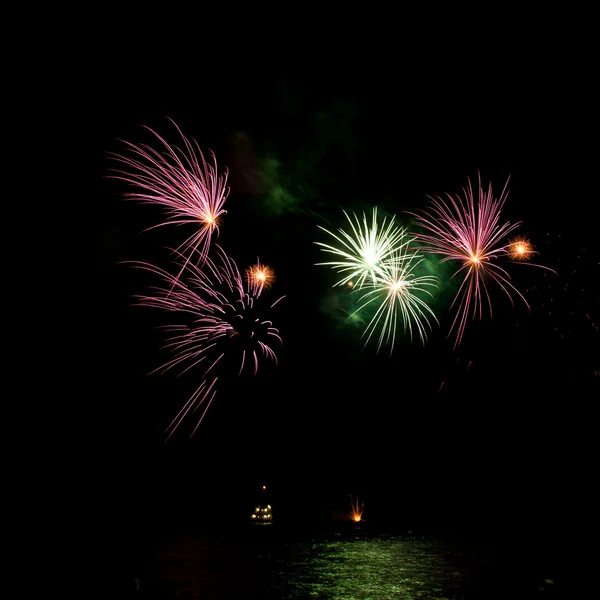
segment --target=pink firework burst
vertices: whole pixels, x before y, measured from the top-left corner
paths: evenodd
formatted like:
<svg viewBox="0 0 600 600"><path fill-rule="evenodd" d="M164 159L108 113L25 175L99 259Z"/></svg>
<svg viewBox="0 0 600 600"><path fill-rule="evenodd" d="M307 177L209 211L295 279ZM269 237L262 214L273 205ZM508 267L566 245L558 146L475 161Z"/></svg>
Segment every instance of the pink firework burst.
<svg viewBox="0 0 600 600"><path fill-rule="evenodd" d="M155 371L165 372L174 368L181 368L180 374L200 365L203 370L201 383L167 428L168 440L187 416L205 407L191 435L197 430L216 394L219 377L231 367L239 376L249 365L256 376L261 359L273 361L277 365L277 357L272 343L282 343L279 332L265 316L285 295L269 305L260 296L263 289L249 283L245 286L236 263L216 244L216 259L206 258L202 268L188 261L178 276L174 276L163 269L147 263L133 263L136 267L147 270L159 276L165 285L152 288L153 294L136 296L138 304L156 308L179 315L181 321L187 315L187 322L165 327L171 334L165 347L174 352L174 357ZM178 253L178 263L185 262L185 257Z"/></svg>
<svg viewBox="0 0 600 600"><path fill-rule="evenodd" d="M158 205L165 210L166 220L149 229L169 225L193 224L196 230L176 249L187 256L182 268L187 264L194 252L198 252L198 263L205 262L213 234L218 235L221 218L227 212L222 208L229 193L227 185L228 169L219 175L215 155L211 151L213 165L207 162L197 142L185 136L175 122L170 119L183 140L183 148L169 145L164 138L148 127L144 127L153 134L162 146L160 151L144 144L138 145L123 140L130 153L126 155L111 153L111 158L124 165L124 169L114 169L112 177L132 185L135 191L125 194L129 198L147 204Z"/></svg>
<svg viewBox="0 0 600 600"><path fill-rule="evenodd" d="M457 261L462 263L453 276L463 273L463 279L451 306L457 309L448 335L454 331L456 335L454 347L459 345L463 337L468 318L482 317L485 297L492 316L492 305L487 283L492 281L499 285L514 306L513 293L517 294L529 308L528 302L511 282L509 273L496 262L500 258L510 255L511 243L505 238L521 224L500 223L501 212L508 195L508 178L499 197L494 197L491 182L486 192L482 187L479 174L477 197L469 179L468 186L463 188L463 196L446 194L446 199L431 197L431 208L420 215L412 213L427 233L416 235L424 245L423 250L443 256L440 262Z"/></svg>

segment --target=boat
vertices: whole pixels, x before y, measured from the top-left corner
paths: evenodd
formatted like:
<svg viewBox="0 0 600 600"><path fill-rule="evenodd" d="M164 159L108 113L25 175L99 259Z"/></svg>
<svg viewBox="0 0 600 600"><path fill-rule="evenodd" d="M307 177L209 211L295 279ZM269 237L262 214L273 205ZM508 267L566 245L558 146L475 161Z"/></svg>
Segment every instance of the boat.
<svg viewBox="0 0 600 600"><path fill-rule="evenodd" d="M267 489L264 484L261 489L261 494L255 506L254 512L250 516L250 520L253 525L259 525L263 526L268 525L272 525L273 519L272 507L268 500Z"/></svg>

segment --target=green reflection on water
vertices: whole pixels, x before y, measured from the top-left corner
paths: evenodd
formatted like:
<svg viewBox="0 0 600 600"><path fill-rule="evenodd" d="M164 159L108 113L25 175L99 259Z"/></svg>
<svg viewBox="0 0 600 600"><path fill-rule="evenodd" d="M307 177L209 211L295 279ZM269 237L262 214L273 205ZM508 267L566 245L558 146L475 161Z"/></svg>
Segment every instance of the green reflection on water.
<svg viewBox="0 0 600 600"><path fill-rule="evenodd" d="M445 559L443 549L438 545L424 540L394 537L387 539L353 539L320 541L278 548L277 557L271 565L274 573L273 587L278 589L284 599L316 598L327 600L356 600L409 599L450 600L457 597L457 589L466 576L451 566Z"/></svg>

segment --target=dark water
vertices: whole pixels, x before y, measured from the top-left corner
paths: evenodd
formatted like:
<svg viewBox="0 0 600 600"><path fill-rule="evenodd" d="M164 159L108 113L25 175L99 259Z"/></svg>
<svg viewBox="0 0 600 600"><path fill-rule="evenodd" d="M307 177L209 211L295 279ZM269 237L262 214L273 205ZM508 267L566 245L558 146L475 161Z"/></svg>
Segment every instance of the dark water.
<svg viewBox="0 0 600 600"><path fill-rule="evenodd" d="M267 531L260 531L242 539L218 536L175 535L165 540L158 551L154 568L155 587L160 585L160 597L177 597L181 599L226 599L265 598L281 600L321 599L325 600L452 599L465 598L474 570L493 566L494 553L492 548L439 540L430 537L411 535L393 535L355 531L302 536L286 539Z"/></svg>

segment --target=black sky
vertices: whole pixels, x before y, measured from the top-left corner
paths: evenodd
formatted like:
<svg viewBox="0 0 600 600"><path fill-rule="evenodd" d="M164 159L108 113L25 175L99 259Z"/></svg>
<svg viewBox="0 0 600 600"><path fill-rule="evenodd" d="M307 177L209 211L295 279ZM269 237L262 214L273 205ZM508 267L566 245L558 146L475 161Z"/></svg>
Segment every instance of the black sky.
<svg viewBox="0 0 600 600"><path fill-rule="evenodd" d="M86 122L89 187L82 196L91 207L94 256L89 275L92 303L86 321L86 363L81 373L81 427L91 449L86 461L93 501L118 531L141 531L174 520L190 520L207 507L233 510L265 480L291 512L301 506L345 502L348 493L361 493L382 517L434 526L502 527L508 522L567 528L578 508L589 503L595 439L591 418L598 396L598 332L590 329L585 313L599 325L596 169L588 152L593 125L580 75L545 67L505 79L499 69L490 80L449 77L404 85L401 77L327 78L326 73L288 72L283 69L227 77L208 94L198 93L185 109L174 101L158 110L140 109L134 101L113 102ZM508 220L519 221L541 253L538 261L560 271L556 282L532 272L537 288L531 291L532 314L497 294L494 319L472 324L463 346L454 353L443 335L450 323L445 317L426 348L403 344L391 359L384 351L378 356L341 332L320 308L327 291L327 276L316 266L318 229L307 216L288 212L277 217L255 210L259 200L244 192L231 164L233 139L242 132L251 140L256 157L271 151L293 175L295 162L319 154L319 170L309 170L314 192L307 201L310 209L340 223L341 209L381 204L391 212L422 207L427 194L455 193L479 172L498 189L510 175L510 194L504 213ZM149 282L119 261L164 259L162 237L141 231L156 222L156 210L124 201L121 183L109 180L107 152L123 149L117 139L141 142L146 124L173 141L176 134L167 117L231 168L232 189L220 241L241 264L257 256L277 268L276 292L288 295L276 317L284 342L277 369L266 369L254 380L227 381L193 440L181 436L163 443L163 429L194 388L194 373L181 377L147 375L168 357L161 350L160 315L131 306L131 297ZM513 271L520 287L530 285L529 274ZM557 306L553 318L545 312L549 301ZM177 239L164 229L165 245ZM570 294L559 293L564 282L572 286ZM557 91L570 89L569 101Z"/></svg>

